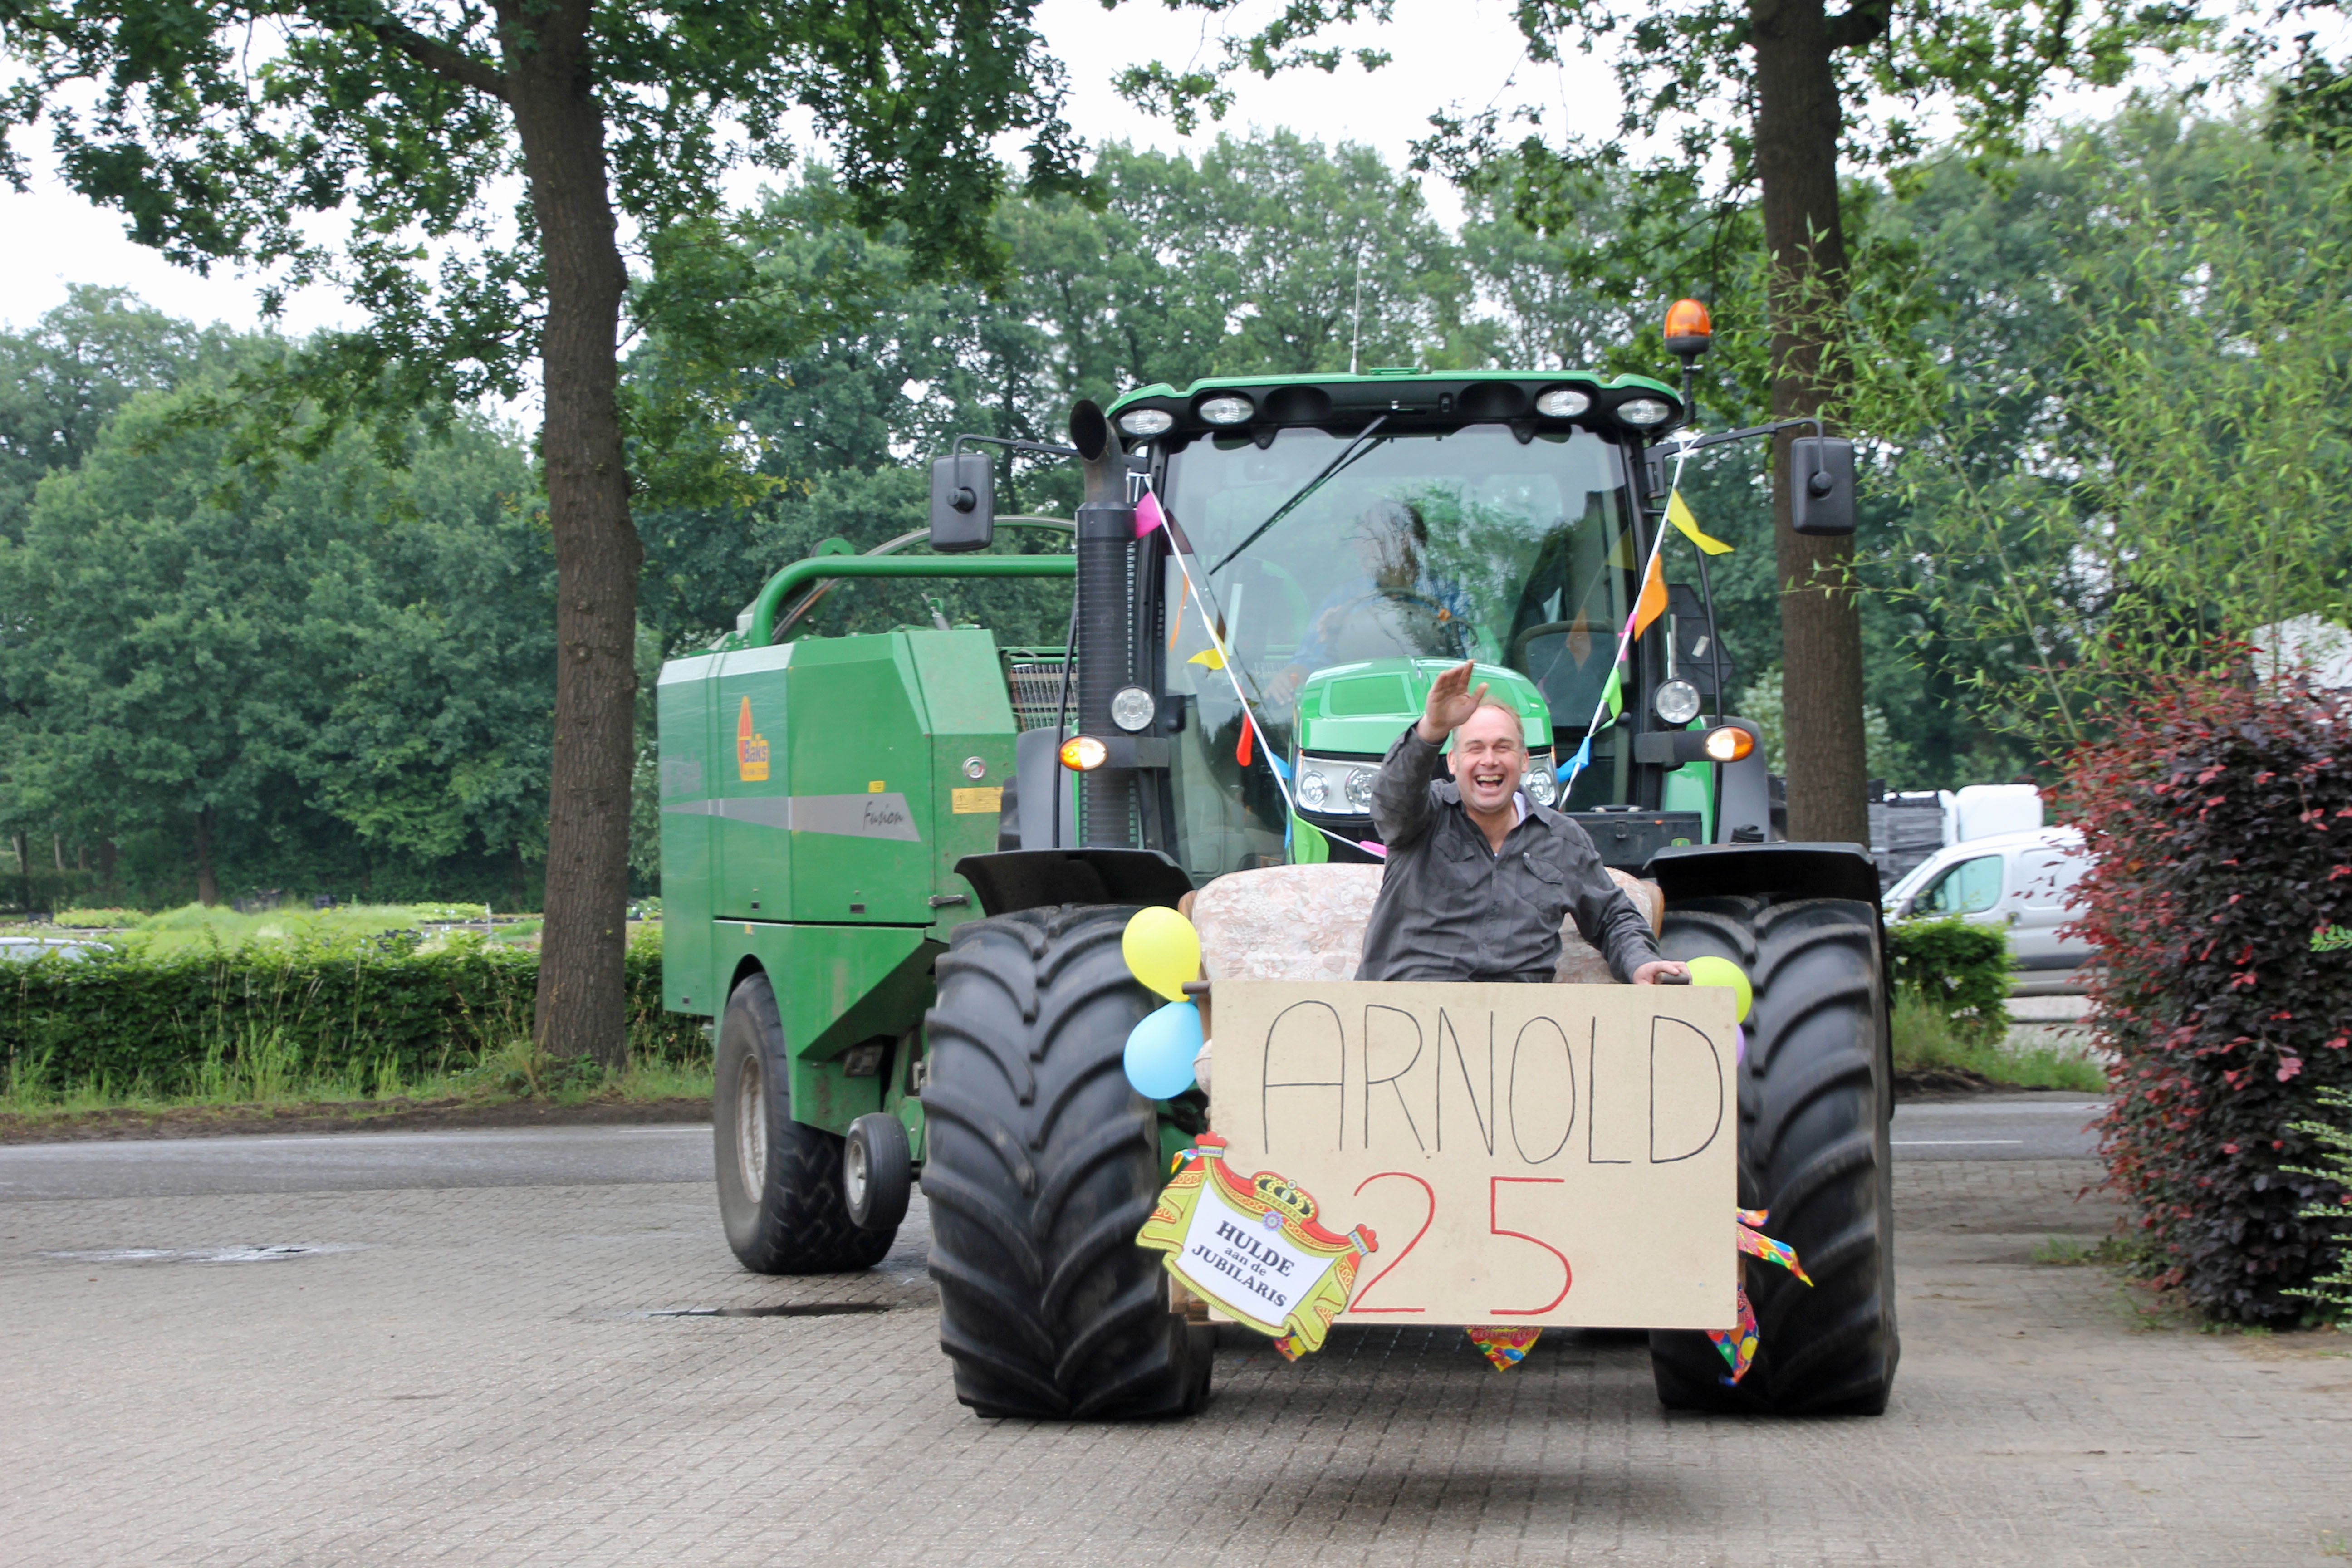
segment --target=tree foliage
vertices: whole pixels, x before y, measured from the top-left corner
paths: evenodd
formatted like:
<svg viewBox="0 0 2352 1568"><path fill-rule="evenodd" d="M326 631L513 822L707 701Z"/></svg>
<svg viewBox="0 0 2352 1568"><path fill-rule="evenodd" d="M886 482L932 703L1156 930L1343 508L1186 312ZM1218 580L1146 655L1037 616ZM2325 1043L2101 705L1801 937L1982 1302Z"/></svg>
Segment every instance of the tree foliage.
<svg viewBox="0 0 2352 1568"><path fill-rule="evenodd" d="M100 431L82 462L45 480L17 541L0 546L0 592L12 612L0 651L0 762L14 821L44 823L83 840L132 840L161 832L210 902L226 860L248 888L278 872L348 890L370 870L435 867L512 905L520 861L543 857L552 584L542 521L526 458L514 438L468 416L435 441L414 430L399 468L352 437L266 477L224 464L225 436L183 417L212 387L199 378L176 391L138 393Z"/></svg>
<svg viewBox="0 0 2352 1568"><path fill-rule="evenodd" d="M1917 279L1944 352L1936 357L1876 353L1865 329L1842 353L1855 368L1841 406L1848 418L1885 437L1885 476L1906 511L1904 548L1874 574L1921 627L1920 658L1965 686L1975 717L2046 756L2088 738L2160 675L2204 667L2216 648L2294 616L2345 616L2352 534L2336 502L2352 479L2352 426L2346 422L2352 351L2341 303L2352 289L2352 210L2342 174L2306 148L2276 146L2245 122L2185 123L2174 113L2137 111L2015 163L2000 184L1945 164L1922 171L1900 213L1946 262Z"/></svg>
<svg viewBox="0 0 2352 1568"><path fill-rule="evenodd" d="M699 238L721 226L720 176L740 162L790 163L789 117L806 109L833 143L846 216L866 227L898 221L919 267L993 275L986 217L1007 176L991 141L1026 132L1029 178L1040 188L1069 181L1074 152L1058 114L1062 76L1029 22L1033 1L891 0L858 6L599 6L591 0L11 0L0 5L0 41L20 71L0 100L0 171L24 182L23 133L43 119L66 182L96 202L125 212L133 237L199 270L224 258L263 266L282 288L332 281L366 312L361 330L324 335L271 374L247 379L236 404L249 452L322 453L344 419L368 416L387 456L418 408L442 413L489 391L512 399L534 359L544 407L540 446L558 575L555 745L550 779L548 909L538 1024L549 1049L617 1063L622 1051L622 943L634 759L637 567L616 356L628 277L620 226L632 225L656 264L687 265ZM687 310L669 320L680 344L728 313ZM502 188L519 177L526 200L509 213Z"/></svg>

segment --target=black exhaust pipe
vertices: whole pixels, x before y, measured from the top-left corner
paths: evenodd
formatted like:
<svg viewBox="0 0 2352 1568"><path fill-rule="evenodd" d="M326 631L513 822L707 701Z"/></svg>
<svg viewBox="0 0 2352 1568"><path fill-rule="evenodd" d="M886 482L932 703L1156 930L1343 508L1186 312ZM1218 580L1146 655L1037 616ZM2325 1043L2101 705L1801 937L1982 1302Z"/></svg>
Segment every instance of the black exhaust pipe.
<svg viewBox="0 0 2352 1568"><path fill-rule="evenodd" d="M1076 637L1069 656L1076 660L1076 724L1080 733L1108 738L1118 734L1111 716L1112 698L1134 680L1132 629L1135 510L1128 502L1125 464L1102 409L1090 400L1080 400L1071 412L1070 436L1084 468L1085 499L1076 513ZM1135 844L1133 812L1136 779L1132 769L1104 766L1081 774L1081 846L1129 847Z"/></svg>

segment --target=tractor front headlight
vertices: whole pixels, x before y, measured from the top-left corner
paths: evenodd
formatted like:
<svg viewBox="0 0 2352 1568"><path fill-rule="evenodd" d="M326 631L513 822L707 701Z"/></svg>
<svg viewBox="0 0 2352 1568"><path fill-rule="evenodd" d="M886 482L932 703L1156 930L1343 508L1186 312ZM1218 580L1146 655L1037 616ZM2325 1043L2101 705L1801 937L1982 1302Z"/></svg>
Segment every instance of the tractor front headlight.
<svg viewBox="0 0 2352 1568"><path fill-rule="evenodd" d="M1532 801L1548 807L1553 805L1558 798L1558 787L1556 778L1548 763L1538 763L1530 767L1522 779L1522 787Z"/></svg>
<svg viewBox="0 0 2352 1568"><path fill-rule="evenodd" d="M1297 793L1300 804L1310 808L1322 808L1329 799L1332 792L1330 781L1320 769L1301 765L1297 775Z"/></svg>
<svg viewBox="0 0 2352 1568"><path fill-rule="evenodd" d="M1658 688L1654 698L1654 708L1659 718L1667 723L1677 727L1686 725L1700 713L1702 702L1701 694L1692 682L1677 679L1666 681Z"/></svg>
<svg viewBox="0 0 2352 1568"><path fill-rule="evenodd" d="M1129 732L1139 732L1149 726L1156 715L1156 701L1149 691L1139 686L1129 686L1117 692L1110 702L1110 716L1119 728Z"/></svg>
<svg viewBox="0 0 2352 1568"><path fill-rule="evenodd" d="M1370 812L1372 788L1376 776L1374 769L1358 768L1350 772L1346 781L1344 793L1348 805L1356 812Z"/></svg>

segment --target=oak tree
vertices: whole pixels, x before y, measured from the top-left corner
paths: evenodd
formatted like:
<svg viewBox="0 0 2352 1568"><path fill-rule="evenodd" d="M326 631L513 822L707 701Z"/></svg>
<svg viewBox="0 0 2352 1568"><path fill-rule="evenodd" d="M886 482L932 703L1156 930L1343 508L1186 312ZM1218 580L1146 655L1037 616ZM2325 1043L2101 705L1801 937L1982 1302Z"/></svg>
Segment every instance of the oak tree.
<svg viewBox="0 0 2352 1568"><path fill-rule="evenodd" d="M1553 137L1538 109L1437 113L1421 155L1475 186L1490 169L1508 169L1520 216L1547 230L1574 220L1579 198L1602 172L1633 170L1649 195L1649 213L1623 231L1639 237L1696 234L1752 200L1768 259L1769 413L1780 419L1821 415L1832 400L1838 315L1851 279L1840 171L1896 164L1918 156L1934 139L1988 154L2012 151L2031 114L2063 80L2113 86L2147 55L2192 48L2213 34L2189 0L1519 0L1513 9L1529 59L1543 65L1595 47L1611 49L1623 109L1612 134ZM1775 498L1790 832L1797 838L1867 841L1863 647L1850 540L1795 534L1785 477ZM1389 16L1387 0L1294 0L1268 27L1231 40L1222 61L1208 69L1139 66L1123 79L1130 95L1182 117L1229 101L1232 75L1338 67L1343 51L1319 43L1327 27ZM1788 474L1787 433L1776 451L1776 472ZM1378 68L1385 57L1359 49L1360 63Z"/></svg>
<svg viewBox="0 0 2352 1568"><path fill-rule="evenodd" d="M946 271L992 263L986 216L1008 174L990 145L1001 133L1027 132L1028 180L1051 186L1071 174L1075 150L1059 113L1063 78L1030 22L1034 0L866 0L857 5L686 0L662 6L562 0L0 0L0 41L18 73L0 100L0 169L24 184L26 141L41 129L68 185L126 216L131 237L199 271L226 260L265 268L274 307L290 287L335 284L365 313L364 326L322 338L260 405L264 420L379 414L522 393L534 363L543 410L540 449L560 583L544 943L536 1029L548 1048L617 1061L624 1048L623 942L633 750L636 580L641 559L616 364L630 282L625 238L657 254L669 236L695 233L722 209L720 177L745 159L782 166L795 153L793 116L803 110L833 149L850 219L902 224L919 264Z"/></svg>

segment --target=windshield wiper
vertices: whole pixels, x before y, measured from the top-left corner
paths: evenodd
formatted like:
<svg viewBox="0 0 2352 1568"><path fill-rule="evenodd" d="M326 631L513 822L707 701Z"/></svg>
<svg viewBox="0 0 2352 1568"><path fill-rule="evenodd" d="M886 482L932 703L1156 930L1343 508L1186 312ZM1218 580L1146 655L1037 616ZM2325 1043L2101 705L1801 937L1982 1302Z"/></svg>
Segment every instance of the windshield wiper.
<svg viewBox="0 0 2352 1568"><path fill-rule="evenodd" d="M1239 544L1208 570L1213 574L1221 570L1254 543L1360 452L1370 448L1365 444L1385 422L1387 415L1375 416L1344 450L1303 487L1286 500Z"/></svg>

